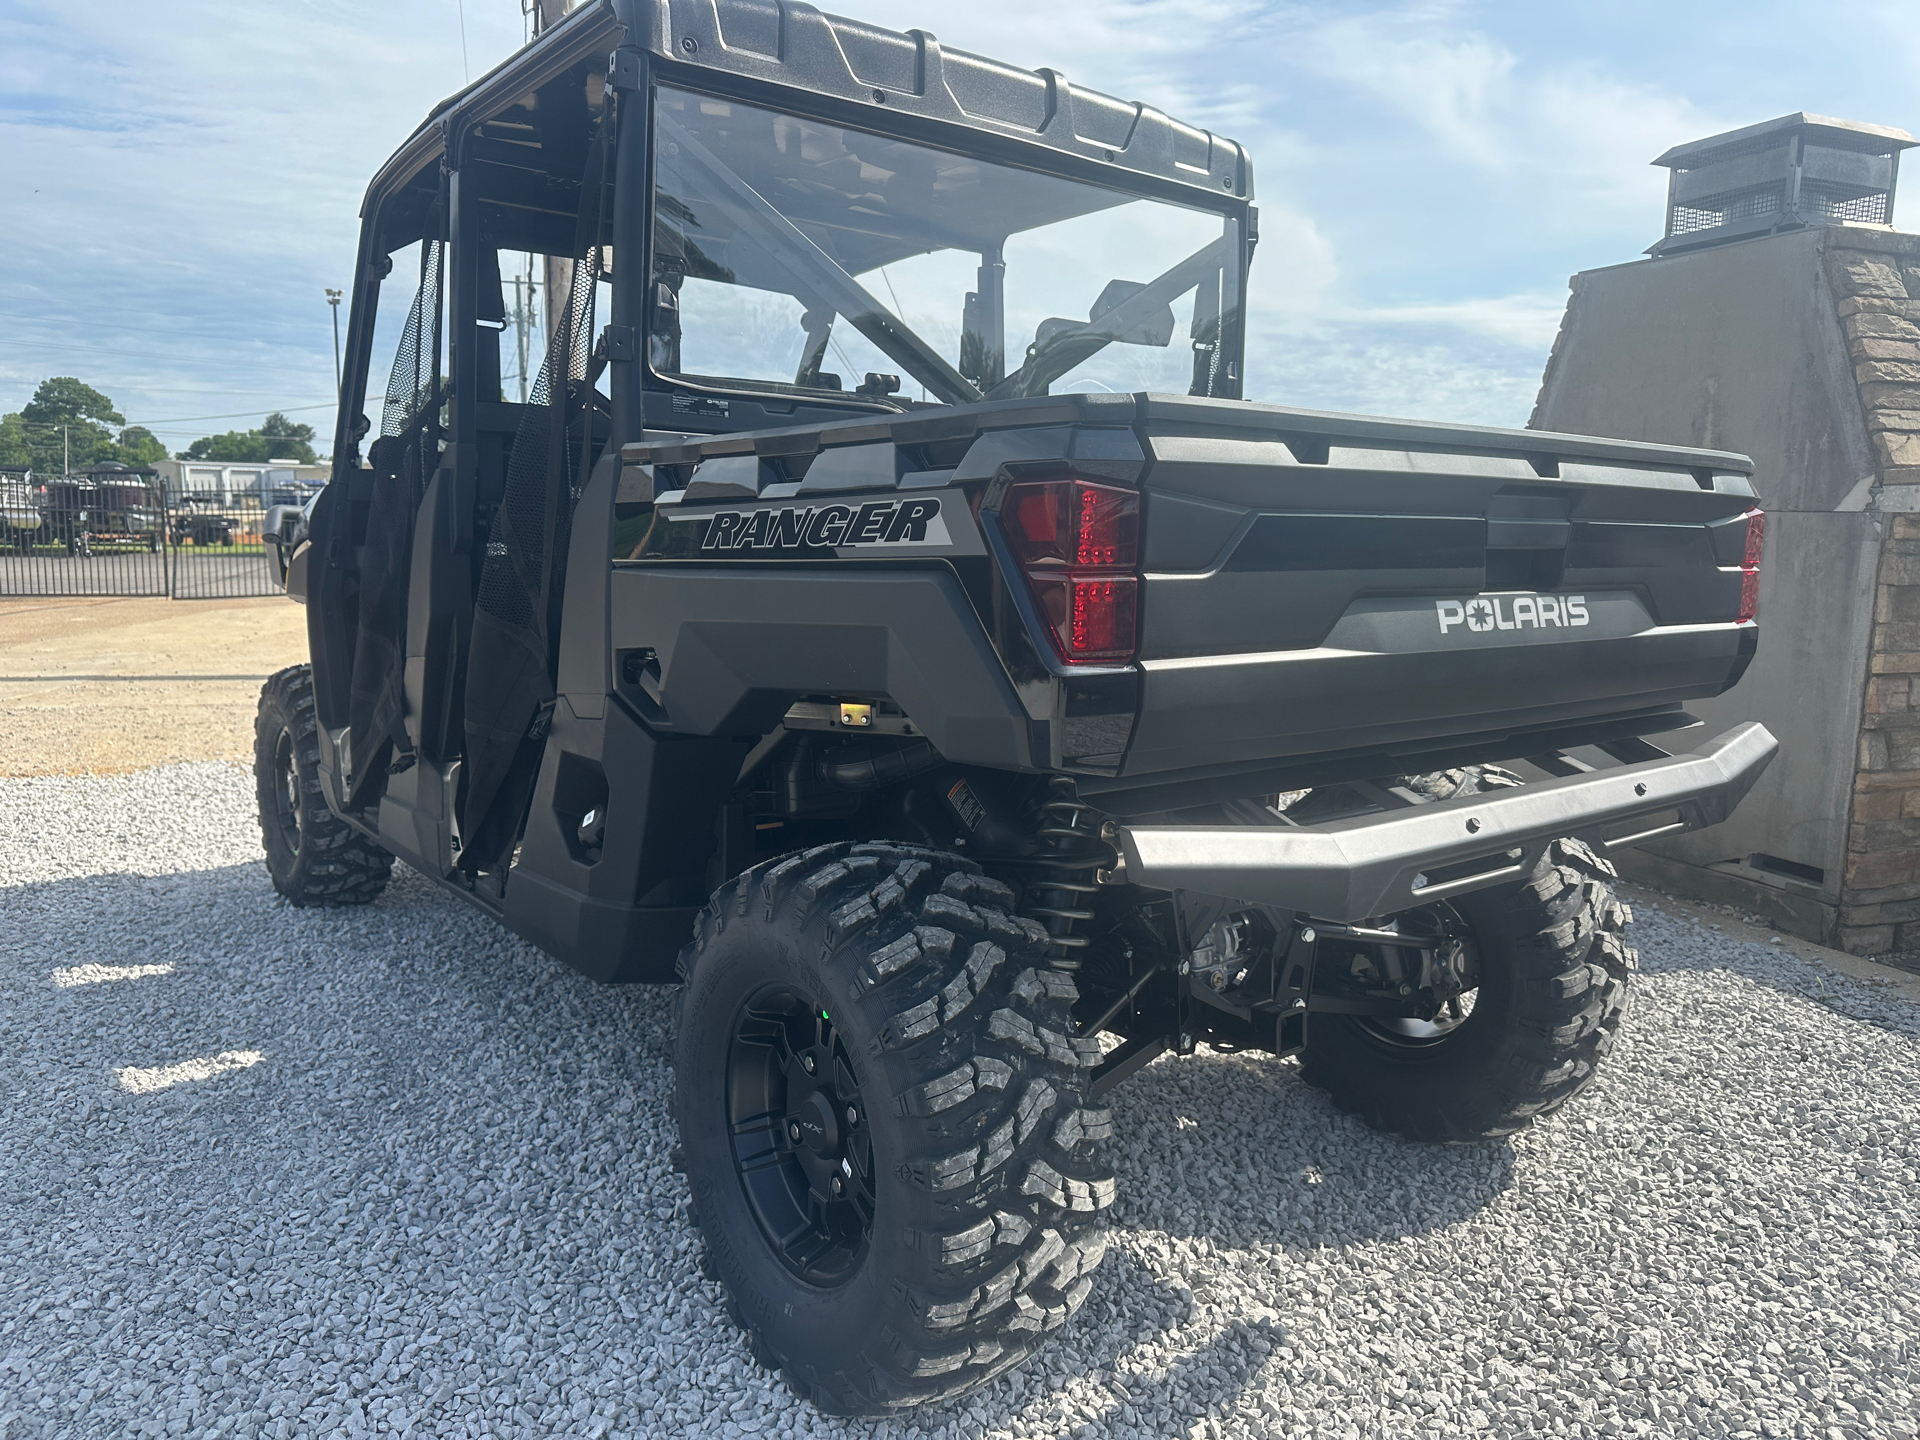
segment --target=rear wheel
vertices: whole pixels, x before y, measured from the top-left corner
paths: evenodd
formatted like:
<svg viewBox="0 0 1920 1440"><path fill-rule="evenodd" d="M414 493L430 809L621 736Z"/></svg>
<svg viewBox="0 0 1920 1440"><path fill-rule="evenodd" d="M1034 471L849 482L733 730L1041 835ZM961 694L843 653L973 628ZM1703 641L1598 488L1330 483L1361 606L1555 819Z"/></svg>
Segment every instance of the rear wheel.
<svg viewBox="0 0 1920 1440"><path fill-rule="evenodd" d="M301 665L282 670L271 677L263 687L256 723L255 769L258 809L269 873L275 890L299 906L365 904L381 894L389 881L394 857L333 814L326 804L320 777L316 719L310 666Z"/></svg>
<svg viewBox="0 0 1920 1440"><path fill-rule="evenodd" d="M1111 1115L1087 1105L1087 1082L1100 1048L1073 1031L1071 979L1048 967L1045 931L1007 912L1012 893L961 858L907 845L838 843L752 868L715 896L683 958L674 1097L681 1157L710 1264L756 1357L827 1413L868 1414L965 1393L1020 1362L1085 1300L1105 1243L1094 1222L1113 1197L1113 1177L1098 1153Z"/></svg>
<svg viewBox="0 0 1920 1440"><path fill-rule="evenodd" d="M1456 981L1430 1020L1328 1015L1311 1022L1301 1076L1374 1127L1429 1141L1469 1141L1511 1133L1556 1110L1592 1082L1627 1008L1629 978L1638 961L1622 934L1632 915L1613 893L1614 867L1578 840L1554 841L1526 881L1475 892L1417 915L1402 931L1429 930L1447 958L1433 970ZM1366 956L1342 955L1335 963L1366 965Z"/></svg>

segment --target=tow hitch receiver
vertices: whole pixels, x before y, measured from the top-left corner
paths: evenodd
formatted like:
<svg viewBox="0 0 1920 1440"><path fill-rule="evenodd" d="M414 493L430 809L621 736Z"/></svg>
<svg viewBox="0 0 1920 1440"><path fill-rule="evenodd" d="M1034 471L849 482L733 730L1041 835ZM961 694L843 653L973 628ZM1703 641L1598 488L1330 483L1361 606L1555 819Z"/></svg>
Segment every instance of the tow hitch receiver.
<svg viewBox="0 0 1920 1440"><path fill-rule="evenodd" d="M1345 923L1389 915L1527 874L1553 839L1571 836L1585 840L1602 854L1726 820L1776 754L1779 744L1762 724L1746 721L1685 754L1664 755L1606 770L1587 770L1520 787L1333 821L1319 826L1116 828L1129 879L1142 886L1232 899Z"/></svg>

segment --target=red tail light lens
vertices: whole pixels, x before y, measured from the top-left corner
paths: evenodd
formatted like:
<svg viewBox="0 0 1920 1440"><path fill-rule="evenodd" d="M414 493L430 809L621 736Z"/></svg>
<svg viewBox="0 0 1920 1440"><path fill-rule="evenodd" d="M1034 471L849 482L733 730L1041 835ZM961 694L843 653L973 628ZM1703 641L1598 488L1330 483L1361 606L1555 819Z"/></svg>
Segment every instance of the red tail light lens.
<svg viewBox="0 0 1920 1440"><path fill-rule="evenodd" d="M1139 495L1133 490L1066 478L1021 483L1010 488L1001 509L1006 532L1062 659L1070 663L1092 663L1131 659L1136 642Z"/></svg>
<svg viewBox="0 0 1920 1440"><path fill-rule="evenodd" d="M1136 644L1137 580L1131 576L1108 577L1037 574L1029 573L1029 581L1061 655L1068 663L1131 659Z"/></svg>
<svg viewBox="0 0 1920 1440"><path fill-rule="evenodd" d="M1742 587L1737 623L1746 623L1756 619L1759 594L1761 561L1764 549L1766 518L1761 510L1754 508L1746 513L1747 524L1742 569Z"/></svg>
<svg viewBox="0 0 1920 1440"><path fill-rule="evenodd" d="M1137 560L1139 497L1134 491L1077 480L1050 480L1017 485L1010 489L1004 506L1010 537L1022 563L1032 566L1050 561L1078 568L1132 568Z"/></svg>

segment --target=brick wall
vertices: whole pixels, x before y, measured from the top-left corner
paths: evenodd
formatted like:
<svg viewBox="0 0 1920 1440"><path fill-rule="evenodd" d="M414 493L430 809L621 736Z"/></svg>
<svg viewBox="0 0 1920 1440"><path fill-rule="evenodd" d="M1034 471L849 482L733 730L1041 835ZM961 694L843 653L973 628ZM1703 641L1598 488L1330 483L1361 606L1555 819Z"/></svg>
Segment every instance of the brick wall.
<svg viewBox="0 0 1920 1440"><path fill-rule="evenodd" d="M1920 949L1920 514L1912 513L1920 496L1920 297L1920 249L1910 237L1838 234L1826 261L1877 467L1872 507L1883 511L1873 627L1864 681L1866 689L1850 816L1848 854L1841 895L1839 938L1842 948L1861 955Z"/></svg>

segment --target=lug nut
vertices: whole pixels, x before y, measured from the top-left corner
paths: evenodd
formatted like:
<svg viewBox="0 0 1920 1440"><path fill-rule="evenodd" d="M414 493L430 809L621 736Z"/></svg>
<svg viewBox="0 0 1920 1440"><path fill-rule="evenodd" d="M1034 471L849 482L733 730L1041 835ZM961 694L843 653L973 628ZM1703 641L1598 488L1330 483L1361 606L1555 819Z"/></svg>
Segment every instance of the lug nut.
<svg viewBox="0 0 1920 1440"><path fill-rule="evenodd" d="M788 1126L788 1132L790 1140L797 1145L801 1141L801 1130L797 1123L790 1122Z"/></svg>
<svg viewBox="0 0 1920 1440"><path fill-rule="evenodd" d="M817 1066L813 1057L810 1054L801 1056L801 1064L803 1069L810 1075L816 1073Z"/></svg>
<svg viewBox="0 0 1920 1440"><path fill-rule="evenodd" d="M1300 939L1302 943L1309 944L1314 944L1317 940L1317 933L1313 927L1309 926L1303 928L1300 934Z"/></svg>
<svg viewBox="0 0 1920 1440"><path fill-rule="evenodd" d="M852 1106L848 1106L846 1112L847 1121L849 1126L857 1126L859 1119L857 1109Z"/></svg>
<svg viewBox="0 0 1920 1440"><path fill-rule="evenodd" d="M844 1193L845 1186L840 1176L836 1175L830 1178L830 1191L834 1198L840 1198Z"/></svg>

